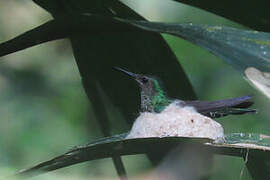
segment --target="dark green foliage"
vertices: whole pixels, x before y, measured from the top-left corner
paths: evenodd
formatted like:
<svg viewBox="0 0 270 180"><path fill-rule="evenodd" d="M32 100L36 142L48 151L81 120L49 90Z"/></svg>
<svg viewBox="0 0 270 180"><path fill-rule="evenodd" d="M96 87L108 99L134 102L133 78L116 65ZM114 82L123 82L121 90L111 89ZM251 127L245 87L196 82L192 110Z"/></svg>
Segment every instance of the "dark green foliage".
<svg viewBox="0 0 270 180"><path fill-rule="evenodd" d="M149 154L159 152L165 152L178 146L183 148L187 145L191 144L199 146L199 149L216 154L236 156L244 158L247 163L248 167L252 169L251 174L255 173L253 177L260 180L266 177L269 177L268 169L270 152L269 143L265 146L249 146L253 144L241 143L244 141L248 142L248 139L254 143L256 138L262 136L258 134L253 134L241 136L240 134L228 134L226 137L226 142L223 144L211 144L212 140L205 138L170 137L143 138L131 139L125 139L127 134L123 134L101 139L85 145L75 147L67 152L48 161L43 162L31 168L22 171L17 175L27 177L47 172L79 163L96 159L111 157L115 155L126 155L146 153ZM257 171L253 171L259 167L263 169ZM255 163L257 163L258 167L254 167ZM261 141L258 138L257 141Z"/></svg>
<svg viewBox="0 0 270 180"><path fill-rule="evenodd" d="M52 0L33 0L39 5L52 14L54 19L9 41L0 44L0 57L42 43L67 37L71 42L74 54L86 93L93 105L93 109L101 126L101 130L105 136L111 136L111 126L104 101L104 97L108 97L112 104L118 107L130 125L133 121L139 109L139 93L135 82L130 81L112 70L112 66L119 66L138 73L157 75L163 80L168 90L168 95L182 99L195 99L196 97L187 78L174 54L159 33L166 33L178 36L192 42L216 55L237 68L242 72L248 67L255 67L259 70L269 72L270 64L270 37L268 33L253 31L247 31L220 26L195 25L191 24L170 24L149 22L121 2L114 0L79 0L56 1ZM202 145L201 140L205 143L205 139L173 138L158 138L123 140L124 135L111 137L88 145L76 148L62 155L28 170L24 170L21 174L33 173L37 170L49 171L86 161L108 157L113 157L119 166L119 174L124 174L124 169L118 156L141 153L147 153L152 155L152 161L163 159L161 155L177 145L185 143L196 143L214 153L230 155L243 157L247 162L247 166L254 179L268 179L269 151L262 148L244 147L232 143L253 143L265 146L260 139L256 141L256 135L242 139L234 136L232 141L227 138L227 144L217 145L218 144ZM261 10L265 7L264 1L257 2L241 0L237 2L227 1L221 2L209 0L205 1L183 1L182 2L201 8L236 21L249 27L259 30L269 31L269 12ZM125 123L121 118L117 123ZM150 147L158 151L149 151ZM90 117L89 124L93 123Z"/></svg>
<svg viewBox="0 0 270 180"><path fill-rule="evenodd" d="M183 3L200 8L218 15L229 19L249 27L257 30L270 32L270 15L269 11L266 10L265 7L269 2L266 0L252 1L254 0L240 0L236 1L232 0L226 0L222 1L210 0L199 1L195 0L173 0Z"/></svg>
<svg viewBox="0 0 270 180"><path fill-rule="evenodd" d="M218 56L235 67L239 69L243 72L246 68L250 67L254 67L262 71L270 71L270 52L270 34L268 33L255 31L243 30L234 28L219 26L200 25L188 24L178 24L158 23L138 21L130 21L122 20L125 22L133 24L136 26L146 30L157 32L166 33L178 36L192 42L197 45L200 46L214 54Z"/></svg>

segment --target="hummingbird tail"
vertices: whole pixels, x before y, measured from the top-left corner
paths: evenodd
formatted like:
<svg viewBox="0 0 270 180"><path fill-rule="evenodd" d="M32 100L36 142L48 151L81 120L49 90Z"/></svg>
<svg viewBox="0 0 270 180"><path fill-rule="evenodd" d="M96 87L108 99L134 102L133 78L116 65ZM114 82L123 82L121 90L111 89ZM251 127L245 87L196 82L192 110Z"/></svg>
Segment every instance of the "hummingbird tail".
<svg viewBox="0 0 270 180"><path fill-rule="evenodd" d="M249 108L252 104L253 106L252 96L243 96L239 97L215 101L186 101L185 104L189 106L195 107L196 110L200 113L204 115L208 116L212 118L216 118L225 116L230 115L239 115L249 113L254 113L257 111L253 109L246 109Z"/></svg>
<svg viewBox="0 0 270 180"><path fill-rule="evenodd" d="M204 114L212 118L216 118L223 117L229 115L239 115L251 113L255 113L258 112L254 109L248 109L244 108L246 109L238 108L227 108L225 109L213 112L208 112L210 113Z"/></svg>
<svg viewBox="0 0 270 180"><path fill-rule="evenodd" d="M251 101L247 101L243 102L232 107L239 108L247 108L253 105L255 103Z"/></svg>

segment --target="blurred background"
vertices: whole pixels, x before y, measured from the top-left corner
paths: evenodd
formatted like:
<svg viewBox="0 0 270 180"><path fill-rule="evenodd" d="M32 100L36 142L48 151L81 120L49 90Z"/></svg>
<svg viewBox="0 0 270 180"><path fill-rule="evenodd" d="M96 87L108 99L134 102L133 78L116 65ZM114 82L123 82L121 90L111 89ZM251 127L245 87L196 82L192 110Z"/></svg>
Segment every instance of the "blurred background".
<svg viewBox="0 0 270 180"><path fill-rule="evenodd" d="M17 171L31 166L42 161L47 160L66 151L76 145L83 144L102 136L97 124L88 124L88 118L95 118L82 86L78 70L76 66L68 40L59 40L44 44L0 58L0 173L1 177L9 176ZM254 106L259 112L254 115L249 115L225 117L217 120L224 126L225 133L236 132L247 132L270 134L269 109L270 105L269 101L249 84L238 71L206 51L188 42L169 35L163 35L175 53L188 76L199 99L204 100L214 100L252 94L256 102ZM188 22L204 24L226 25L241 28L246 28L235 23L201 10L170 1L154 0L125 0L129 5L149 20L169 22ZM49 14L31 1L25 0L11 0L0 3L0 42L6 41L51 19ZM84 179L92 177L105 177L109 179L116 176L114 168L110 159L104 159L80 164L37 177L32 179ZM212 179L238 179L241 171L244 167L242 158L237 158L222 156L215 156ZM125 156L124 160L129 176L135 176L150 169L150 164L143 155ZM121 133L125 127L119 125L119 129L114 129L116 133ZM248 172L244 169L243 179L250 179Z"/></svg>

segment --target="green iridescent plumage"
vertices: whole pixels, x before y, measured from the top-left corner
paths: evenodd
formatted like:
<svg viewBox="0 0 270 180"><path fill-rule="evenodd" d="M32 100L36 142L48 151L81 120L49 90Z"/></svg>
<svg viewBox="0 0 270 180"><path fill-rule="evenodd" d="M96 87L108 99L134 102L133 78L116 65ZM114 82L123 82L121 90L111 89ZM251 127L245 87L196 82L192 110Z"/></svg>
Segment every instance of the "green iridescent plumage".
<svg viewBox="0 0 270 180"><path fill-rule="evenodd" d="M173 101L168 98L167 97L165 93L160 86L157 80L153 79L154 89L156 90L155 94L151 97L151 102L154 108L154 111L158 113L165 109L166 106L168 105Z"/></svg>

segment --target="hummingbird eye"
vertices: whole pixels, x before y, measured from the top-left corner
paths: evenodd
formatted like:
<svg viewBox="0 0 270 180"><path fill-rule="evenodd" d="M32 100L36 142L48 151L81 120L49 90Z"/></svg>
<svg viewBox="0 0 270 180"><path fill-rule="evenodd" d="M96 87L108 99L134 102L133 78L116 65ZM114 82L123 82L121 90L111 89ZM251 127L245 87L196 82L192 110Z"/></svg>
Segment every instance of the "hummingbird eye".
<svg viewBox="0 0 270 180"><path fill-rule="evenodd" d="M142 81L143 83L147 83L148 81L148 79L144 77L143 76Z"/></svg>

